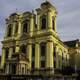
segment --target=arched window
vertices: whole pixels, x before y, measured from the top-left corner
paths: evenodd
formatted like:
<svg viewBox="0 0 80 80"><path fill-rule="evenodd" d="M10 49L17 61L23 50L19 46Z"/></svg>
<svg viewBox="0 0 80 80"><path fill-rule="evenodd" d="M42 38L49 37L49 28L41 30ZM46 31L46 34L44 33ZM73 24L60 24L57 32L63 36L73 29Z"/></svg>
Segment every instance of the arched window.
<svg viewBox="0 0 80 80"><path fill-rule="evenodd" d="M41 29L46 29L46 18L44 16L42 19L42 24Z"/></svg>
<svg viewBox="0 0 80 80"><path fill-rule="evenodd" d="M55 29L55 20L53 16L52 18L52 27L54 31Z"/></svg>
<svg viewBox="0 0 80 80"><path fill-rule="evenodd" d="M24 20L23 27L23 33L27 33L28 31L28 27L29 21L27 19L25 22Z"/></svg>
<svg viewBox="0 0 80 80"><path fill-rule="evenodd" d="M8 25L8 31L7 35L9 38L12 34L12 30L11 25L12 24Z"/></svg>
<svg viewBox="0 0 80 80"><path fill-rule="evenodd" d="M24 45L22 45L20 49L22 50L20 50L21 52L22 53L26 54L26 46Z"/></svg>

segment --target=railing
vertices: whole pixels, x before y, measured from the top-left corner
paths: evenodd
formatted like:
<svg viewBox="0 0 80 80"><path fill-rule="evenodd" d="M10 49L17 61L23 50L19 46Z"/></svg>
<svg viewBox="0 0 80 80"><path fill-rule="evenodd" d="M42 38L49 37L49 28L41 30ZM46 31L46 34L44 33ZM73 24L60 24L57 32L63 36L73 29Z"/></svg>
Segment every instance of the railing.
<svg viewBox="0 0 80 80"><path fill-rule="evenodd" d="M48 77L49 76L39 75L0 75L0 80L80 80L80 77L78 76L62 76L56 75Z"/></svg>
<svg viewBox="0 0 80 80"><path fill-rule="evenodd" d="M71 75L62 75L60 71L61 70L55 69L51 68L53 69L49 68L45 69L46 68L42 68L40 69L34 69L30 71L30 74L19 74L21 75L15 74L2 74L1 72L0 76L0 80L38 80L36 79L43 80L80 80L80 74L76 73L75 73ZM54 72L55 72L55 73L54 74Z"/></svg>

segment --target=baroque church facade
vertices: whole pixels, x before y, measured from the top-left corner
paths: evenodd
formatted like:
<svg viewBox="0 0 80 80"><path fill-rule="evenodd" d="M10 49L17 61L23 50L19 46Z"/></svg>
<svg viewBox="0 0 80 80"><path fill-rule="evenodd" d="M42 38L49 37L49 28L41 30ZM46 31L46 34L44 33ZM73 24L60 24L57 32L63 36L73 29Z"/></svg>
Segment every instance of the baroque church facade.
<svg viewBox="0 0 80 80"><path fill-rule="evenodd" d="M79 40L73 41L62 42L59 37L56 30L56 21L57 13L56 9L52 4L48 2L45 2L41 4L40 8L36 9L37 14L36 14L33 12L15 13L11 14L6 20L6 29L4 39L2 42L3 46L2 47L2 52L1 63L0 67L3 71L4 73L9 74L32 74L30 73L38 74L38 71L43 71L43 70L48 71L44 73L50 74L54 74L56 69L62 69L63 67L70 66L68 65L74 66L75 62L75 61L73 61L75 57L76 50L76 48L78 52L79 50L78 43L79 45ZM79 64L79 60L75 63ZM75 46L71 46L72 42L74 45ZM74 55L72 54L74 53ZM73 58L72 56L73 55Z"/></svg>

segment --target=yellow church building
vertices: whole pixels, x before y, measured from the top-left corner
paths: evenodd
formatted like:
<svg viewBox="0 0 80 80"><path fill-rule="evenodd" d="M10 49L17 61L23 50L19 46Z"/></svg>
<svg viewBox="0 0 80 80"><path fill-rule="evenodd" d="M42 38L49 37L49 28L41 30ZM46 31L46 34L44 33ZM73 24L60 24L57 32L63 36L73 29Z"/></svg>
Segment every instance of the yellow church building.
<svg viewBox="0 0 80 80"><path fill-rule="evenodd" d="M44 70L45 72L45 74L54 74L56 73L56 69L62 69L63 67L70 66L68 65L74 66L75 62L75 57L74 53L75 54L79 55L79 52L77 54L76 50L79 51L78 42L79 44L79 40L73 41L62 42L59 37L56 30L56 23L57 11L56 9L50 2L46 1L47 2L42 3L40 7L41 8L36 9L36 12L37 14L34 13L34 11L30 12L18 13L14 13L9 16L6 20L6 29L4 39L2 42L2 52L1 63L0 67L3 71L4 73L9 74L25 74L23 75L32 74L38 74L38 71L40 71L42 75L43 73ZM79 63L80 63L79 61L76 61L76 65L80 66ZM74 44L73 48L72 46L71 48L71 44ZM76 59L77 60L77 56ZM78 57L79 59L79 56Z"/></svg>

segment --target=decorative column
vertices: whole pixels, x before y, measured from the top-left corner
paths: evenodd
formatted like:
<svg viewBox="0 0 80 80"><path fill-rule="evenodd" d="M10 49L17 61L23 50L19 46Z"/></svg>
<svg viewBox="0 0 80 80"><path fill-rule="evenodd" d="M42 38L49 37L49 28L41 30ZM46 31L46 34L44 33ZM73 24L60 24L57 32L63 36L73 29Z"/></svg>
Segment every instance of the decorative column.
<svg viewBox="0 0 80 80"><path fill-rule="evenodd" d="M57 30L56 27L57 29L56 20L56 14L54 17L54 27L56 32Z"/></svg>
<svg viewBox="0 0 80 80"><path fill-rule="evenodd" d="M8 34L8 24L6 24L7 27L5 31L5 35L4 38L6 38Z"/></svg>
<svg viewBox="0 0 80 80"><path fill-rule="evenodd" d="M13 52L13 47L10 47L9 50L9 59L11 59Z"/></svg>
<svg viewBox="0 0 80 80"><path fill-rule="evenodd" d="M18 24L19 28L18 29L18 33L19 37L20 37L22 33L22 29L21 20L21 16L20 16Z"/></svg>
<svg viewBox="0 0 80 80"><path fill-rule="evenodd" d="M20 47L19 45L16 45L16 49L15 52L18 53L19 53Z"/></svg>
<svg viewBox="0 0 80 80"><path fill-rule="evenodd" d="M4 69L5 59L5 48L2 48L2 52L1 63L1 69Z"/></svg>
<svg viewBox="0 0 80 80"><path fill-rule="evenodd" d="M10 74L10 69L9 71L10 67L9 69L9 63L6 63L7 67L6 65L6 72L4 73L9 74Z"/></svg>
<svg viewBox="0 0 80 80"><path fill-rule="evenodd" d="M30 31L29 29L30 35L31 36L32 36L34 28L34 16L33 13L30 17L30 29L29 27Z"/></svg>
<svg viewBox="0 0 80 80"><path fill-rule="evenodd" d="M29 61L29 69L31 69L32 57L32 44L30 42L27 46L27 50Z"/></svg>
<svg viewBox="0 0 80 80"><path fill-rule="evenodd" d="M12 34L14 37L15 31L15 22L13 22L13 29Z"/></svg>
<svg viewBox="0 0 80 80"><path fill-rule="evenodd" d="M51 11L49 10L47 14L47 25L48 23L47 28L48 29L52 29L52 20Z"/></svg>
<svg viewBox="0 0 80 80"><path fill-rule="evenodd" d="M41 26L40 21L40 16L41 15L37 14L37 29L38 31Z"/></svg>
<svg viewBox="0 0 80 80"><path fill-rule="evenodd" d="M53 63L53 42L52 41L48 41L47 44L46 57L46 68L53 68L54 64Z"/></svg>
<svg viewBox="0 0 80 80"><path fill-rule="evenodd" d="M7 17L6 21L6 25L5 34L4 38L6 38L8 33L8 31L9 19Z"/></svg>
<svg viewBox="0 0 80 80"><path fill-rule="evenodd" d="M36 43L35 46L35 68L38 69L40 68L40 48L39 43Z"/></svg>
<svg viewBox="0 0 80 80"><path fill-rule="evenodd" d="M22 74L21 63L19 63L19 75L21 75Z"/></svg>

